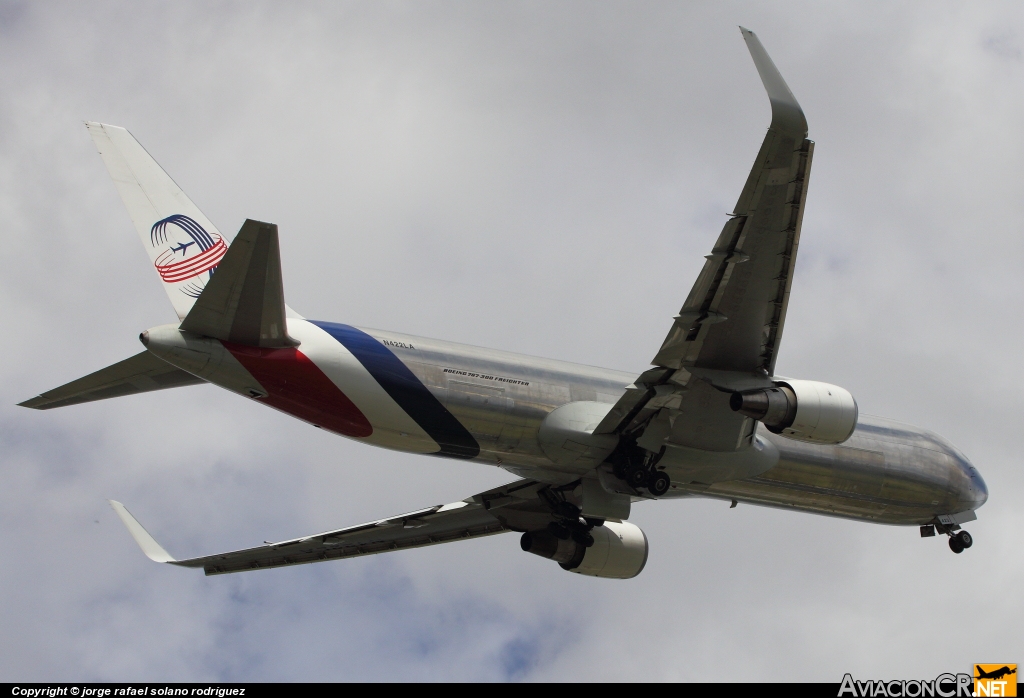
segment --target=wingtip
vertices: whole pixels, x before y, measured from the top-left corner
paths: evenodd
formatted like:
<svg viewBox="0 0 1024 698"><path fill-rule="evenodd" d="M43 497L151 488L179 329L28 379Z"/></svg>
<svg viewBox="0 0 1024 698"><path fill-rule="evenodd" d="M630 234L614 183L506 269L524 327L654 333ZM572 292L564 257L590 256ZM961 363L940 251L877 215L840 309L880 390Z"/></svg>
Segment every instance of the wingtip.
<svg viewBox="0 0 1024 698"><path fill-rule="evenodd" d="M175 562L174 558L162 548L136 519L130 513L122 503L111 499L106 500L122 521L132 537L149 559L159 563Z"/></svg>
<svg viewBox="0 0 1024 698"><path fill-rule="evenodd" d="M740 29L759 75L771 101L773 114L772 127L806 138L808 129L806 119L798 102L771 58L755 33L741 26Z"/></svg>
<svg viewBox="0 0 1024 698"><path fill-rule="evenodd" d="M91 121L87 120L83 122L88 130L99 129L99 130L114 129L127 130L123 127L103 122Z"/></svg>

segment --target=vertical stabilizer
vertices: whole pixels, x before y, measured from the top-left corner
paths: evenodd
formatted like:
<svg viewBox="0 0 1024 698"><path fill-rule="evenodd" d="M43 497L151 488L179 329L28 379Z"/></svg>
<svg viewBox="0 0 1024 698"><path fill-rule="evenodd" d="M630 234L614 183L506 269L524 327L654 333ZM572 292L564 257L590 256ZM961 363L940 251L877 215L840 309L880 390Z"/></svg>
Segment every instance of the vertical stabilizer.
<svg viewBox="0 0 1024 698"><path fill-rule="evenodd" d="M215 227L126 129L96 122L85 123L103 159L179 318L183 320L205 287L227 250L227 242Z"/></svg>

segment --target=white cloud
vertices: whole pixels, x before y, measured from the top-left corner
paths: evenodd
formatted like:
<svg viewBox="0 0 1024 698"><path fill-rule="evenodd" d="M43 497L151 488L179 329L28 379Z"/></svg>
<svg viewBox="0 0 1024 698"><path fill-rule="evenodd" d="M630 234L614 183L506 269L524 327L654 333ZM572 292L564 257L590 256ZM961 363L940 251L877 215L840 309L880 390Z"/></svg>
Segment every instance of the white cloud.
<svg viewBox="0 0 1024 698"><path fill-rule="evenodd" d="M7 680L88 679L840 679L842 675L918 678L1020 655L1020 546L1019 385L1023 180L1022 11L1015 4L859 4L617 4L0 4L0 174L2 357L0 536L0 676ZM204 386L37 414L12 404L136 352L138 331L173 317L81 121L91 118L126 125L226 234L252 216L280 224L288 302L306 315L631 370L645 369L731 208L769 120L769 108L735 25L755 28L804 106L817 147L796 279L779 372L837 382L852 389L863 409L935 429L966 452L988 480L992 496L971 529L978 543L961 557L914 531L700 501L637 505L634 516L654 545L647 570L632 582L584 579L520 551L512 535L340 563L212 578L152 564L136 550L104 502L119 497L175 555L213 552L451 501L509 479L482 466L375 451Z"/></svg>

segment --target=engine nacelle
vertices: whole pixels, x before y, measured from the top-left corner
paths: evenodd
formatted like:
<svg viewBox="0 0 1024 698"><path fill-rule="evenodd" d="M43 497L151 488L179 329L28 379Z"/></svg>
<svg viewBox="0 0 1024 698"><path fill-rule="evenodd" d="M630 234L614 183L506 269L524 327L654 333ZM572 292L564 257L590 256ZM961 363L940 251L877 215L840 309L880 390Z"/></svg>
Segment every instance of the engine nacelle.
<svg viewBox="0 0 1024 698"><path fill-rule="evenodd" d="M771 431L796 440L825 444L838 444L848 440L857 425L858 413L857 403L850 392L840 387L822 382L798 380L789 380L776 383L774 388L765 389L744 393L734 393L729 402L733 410L762 422Z"/></svg>
<svg viewBox="0 0 1024 698"><path fill-rule="evenodd" d="M608 578L625 579L637 576L646 564L649 546L645 535L640 528L627 522L606 521L603 525L595 527L590 531L595 543L589 548L571 539L561 540L547 531L526 532L521 539L521 546L523 550L558 562L563 569L585 575Z"/></svg>

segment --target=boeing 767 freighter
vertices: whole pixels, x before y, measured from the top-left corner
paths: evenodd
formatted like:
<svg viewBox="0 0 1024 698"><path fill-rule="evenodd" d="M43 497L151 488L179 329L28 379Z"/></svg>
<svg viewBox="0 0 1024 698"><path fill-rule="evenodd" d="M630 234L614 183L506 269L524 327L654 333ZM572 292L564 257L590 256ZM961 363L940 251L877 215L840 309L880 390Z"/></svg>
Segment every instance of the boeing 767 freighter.
<svg viewBox="0 0 1024 698"><path fill-rule="evenodd" d="M814 146L802 110L755 34L741 30L771 102L772 122L736 205L649 369L639 375L305 318L285 306L277 226L247 219L230 245L125 128L86 123L179 317L179 323L150 328L139 335L146 351L23 403L28 408L47 409L136 393L209 382L337 434L381 447L471 461L503 468L520 479L459 501L372 522L233 552L183 560L173 559L117 501L110 503L150 559L218 574L332 560L514 531L521 534L521 548L579 574L624 579L639 575L648 557L648 539L628 518L633 505L651 499L715 498L879 523L920 527L921 536L946 535L955 554L971 546L973 538L960 528L988 498L985 482L963 454L934 433L860 413L852 394L839 386L778 376L774 371L788 306Z"/></svg>

